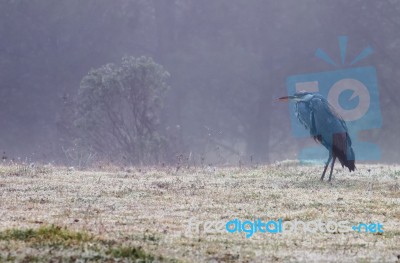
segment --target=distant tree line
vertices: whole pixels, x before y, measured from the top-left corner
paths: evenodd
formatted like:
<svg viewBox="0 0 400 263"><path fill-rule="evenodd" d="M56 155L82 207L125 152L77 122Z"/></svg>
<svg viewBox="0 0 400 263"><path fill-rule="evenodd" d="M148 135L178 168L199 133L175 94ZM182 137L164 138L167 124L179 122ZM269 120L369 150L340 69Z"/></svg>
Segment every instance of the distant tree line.
<svg viewBox="0 0 400 263"><path fill-rule="evenodd" d="M100 156L116 162L159 164L165 162L183 162L213 164L262 163L284 158L295 158L299 147L309 142L291 137L287 106L274 104L272 99L286 93L285 81L288 75L333 70L331 66L315 59L314 52L320 46L333 57L338 58L337 35L349 35L348 57L354 56L367 45L371 45L376 53L359 66L373 65L377 68L384 127L374 131L367 131L361 135L364 139L378 143L383 148L384 160L397 160L400 143L395 137L400 126L398 111L400 44L400 1L345 1L291 0L285 1L201 0L159 0L153 1L131 0L73 0L63 1L41 0L1 0L0 5L0 150L12 158L69 163L85 163Z"/></svg>

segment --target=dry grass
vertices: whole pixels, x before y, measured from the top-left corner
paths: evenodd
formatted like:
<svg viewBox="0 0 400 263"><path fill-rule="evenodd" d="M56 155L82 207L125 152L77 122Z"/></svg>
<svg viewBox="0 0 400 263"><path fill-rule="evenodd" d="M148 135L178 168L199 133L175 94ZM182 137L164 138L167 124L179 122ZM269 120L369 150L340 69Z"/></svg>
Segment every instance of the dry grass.
<svg viewBox="0 0 400 263"><path fill-rule="evenodd" d="M196 168L190 169L156 168L104 169L100 171L75 171L64 168L52 167L0 166L1 219L0 224L0 260L45 261L51 260L72 261L79 259L94 261L134 260L139 259L191 262L237 262L263 262L267 261L302 262L397 262L400 257L400 167L383 165L358 165L358 170L351 174L340 168L335 169L333 184L319 181L321 166L300 166L295 162L290 161L256 168ZM247 240L243 234L187 232L188 222L193 216L199 222L204 221L263 218L307 221L320 219L324 221L381 222L384 226L383 234L361 233L328 233L256 234Z"/></svg>

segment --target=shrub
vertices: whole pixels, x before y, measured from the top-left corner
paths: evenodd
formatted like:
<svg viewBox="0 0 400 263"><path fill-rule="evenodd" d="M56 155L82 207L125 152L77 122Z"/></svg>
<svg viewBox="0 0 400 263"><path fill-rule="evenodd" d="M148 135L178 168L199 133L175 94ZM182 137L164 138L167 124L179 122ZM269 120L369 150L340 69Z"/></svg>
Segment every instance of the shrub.
<svg viewBox="0 0 400 263"><path fill-rule="evenodd" d="M166 139L161 133L159 115L162 108L162 98L168 87L166 83L169 73L161 66L148 57L124 57L120 65L108 64L96 69L92 70L82 79L78 93L76 115L74 124L79 132L79 144L90 148L106 157L121 158L134 164L141 163L151 163L159 161L160 156L164 154L166 147Z"/></svg>

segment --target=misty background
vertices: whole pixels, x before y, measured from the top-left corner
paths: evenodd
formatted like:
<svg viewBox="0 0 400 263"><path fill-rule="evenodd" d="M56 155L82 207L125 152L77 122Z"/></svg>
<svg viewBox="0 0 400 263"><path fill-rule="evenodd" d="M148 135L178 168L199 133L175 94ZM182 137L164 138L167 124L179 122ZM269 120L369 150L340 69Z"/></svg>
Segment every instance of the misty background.
<svg viewBox="0 0 400 263"><path fill-rule="evenodd" d="M337 62L340 56L337 37L344 34L349 37L347 57L353 58L369 44L375 52L356 66L376 66L383 122L382 128L363 132L360 138L378 144L382 151L382 162L397 162L399 157L400 141L398 137L400 125L399 105L400 49L400 1L351 1L287 0L281 1L249 0L117 0L73 0L63 1L41 0L1 0L0 7L0 151L7 160L51 162L75 165L79 158L122 163L146 163L145 157L139 160L115 153L107 155L107 148L101 154L95 149L76 145L75 121L79 112L75 111L83 78L93 69L98 69L109 62L119 66L123 57L150 57L170 75L165 81L169 87L161 97L163 106L158 112L155 128L168 144L163 150L163 154L150 161L155 164L183 162L214 165L264 163L285 159L296 159L299 148L314 143L311 139L299 139L292 136L287 105L274 102L274 98L286 95L286 78L291 75L334 70L332 66L313 56L316 50L321 47Z"/></svg>

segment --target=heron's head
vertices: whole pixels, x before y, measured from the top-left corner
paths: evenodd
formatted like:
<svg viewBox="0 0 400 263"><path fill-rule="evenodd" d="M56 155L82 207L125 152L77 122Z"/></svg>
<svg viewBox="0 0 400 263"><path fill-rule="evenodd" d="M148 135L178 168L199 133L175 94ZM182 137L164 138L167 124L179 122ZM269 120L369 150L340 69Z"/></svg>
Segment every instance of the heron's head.
<svg viewBox="0 0 400 263"><path fill-rule="evenodd" d="M282 101L294 101L292 102L306 101L312 98L313 94L314 93L302 91L296 93L291 96L286 96L278 98L275 100Z"/></svg>

